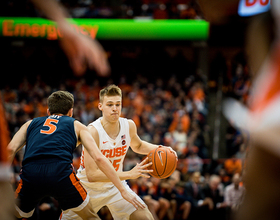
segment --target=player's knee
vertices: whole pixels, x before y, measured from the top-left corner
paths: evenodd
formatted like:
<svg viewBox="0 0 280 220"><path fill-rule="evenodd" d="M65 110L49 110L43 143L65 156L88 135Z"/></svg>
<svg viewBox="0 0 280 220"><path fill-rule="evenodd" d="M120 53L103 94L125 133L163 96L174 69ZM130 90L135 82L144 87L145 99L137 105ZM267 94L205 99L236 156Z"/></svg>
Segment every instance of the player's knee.
<svg viewBox="0 0 280 220"><path fill-rule="evenodd" d="M152 220L154 219L150 211L146 208L142 209L139 209L133 212L130 216L130 220Z"/></svg>

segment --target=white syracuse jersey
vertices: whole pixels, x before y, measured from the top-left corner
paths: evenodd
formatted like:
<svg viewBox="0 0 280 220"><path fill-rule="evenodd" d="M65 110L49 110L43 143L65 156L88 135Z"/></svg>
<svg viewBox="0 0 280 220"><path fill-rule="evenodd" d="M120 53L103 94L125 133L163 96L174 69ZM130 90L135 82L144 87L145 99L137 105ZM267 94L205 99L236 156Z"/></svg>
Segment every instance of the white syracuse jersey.
<svg viewBox="0 0 280 220"><path fill-rule="evenodd" d="M104 156L108 158L117 172L123 172L123 162L126 154L130 145L131 138L129 132L129 124L127 118L119 118L120 127L120 131L116 139L111 139L104 129L101 123L102 116L95 121L88 125L93 126L97 129L99 136L99 148ZM90 183L87 179L85 170L84 159L84 149L81 158L81 164L77 175L81 182L87 186L93 188L112 188L114 185L110 182L103 183L105 182L94 182Z"/></svg>

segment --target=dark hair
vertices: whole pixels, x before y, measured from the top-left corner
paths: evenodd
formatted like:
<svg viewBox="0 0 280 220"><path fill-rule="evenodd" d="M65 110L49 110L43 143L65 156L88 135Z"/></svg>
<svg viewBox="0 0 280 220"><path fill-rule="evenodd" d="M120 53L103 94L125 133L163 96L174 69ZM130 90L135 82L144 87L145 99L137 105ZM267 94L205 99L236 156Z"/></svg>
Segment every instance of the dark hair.
<svg viewBox="0 0 280 220"><path fill-rule="evenodd" d="M50 114L61 114L66 115L69 111L74 105L74 96L70 93L66 91L56 91L49 96L47 101Z"/></svg>

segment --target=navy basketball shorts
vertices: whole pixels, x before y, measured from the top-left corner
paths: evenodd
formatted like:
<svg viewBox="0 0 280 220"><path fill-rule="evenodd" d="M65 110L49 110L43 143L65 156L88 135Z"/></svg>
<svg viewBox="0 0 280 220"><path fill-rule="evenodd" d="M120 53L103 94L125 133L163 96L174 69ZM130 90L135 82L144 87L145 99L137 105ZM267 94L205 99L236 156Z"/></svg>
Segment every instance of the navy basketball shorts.
<svg viewBox="0 0 280 220"><path fill-rule="evenodd" d="M28 218L32 216L35 208L38 203L43 197L48 196L54 197L58 202L62 210L66 210L71 209L79 211L87 204L88 200L87 193L72 168L71 164L55 161L56 162L37 163L33 162L28 164L23 167L20 175L21 179L19 184L15 192L15 197L17 201L17 205L16 208L20 215L25 218Z"/></svg>

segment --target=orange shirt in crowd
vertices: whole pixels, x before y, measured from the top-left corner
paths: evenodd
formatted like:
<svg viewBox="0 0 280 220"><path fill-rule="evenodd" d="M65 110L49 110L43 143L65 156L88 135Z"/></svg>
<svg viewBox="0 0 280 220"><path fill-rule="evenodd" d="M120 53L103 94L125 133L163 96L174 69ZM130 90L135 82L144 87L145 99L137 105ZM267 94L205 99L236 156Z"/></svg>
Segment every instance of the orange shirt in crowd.
<svg viewBox="0 0 280 220"><path fill-rule="evenodd" d="M234 158L231 158L227 159L224 163L224 167L227 173L231 175L235 174L236 173L240 173L241 175L242 167L242 161L239 159Z"/></svg>
<svg viewBox="0 0 280 220"><path fill-rule="evenodd" d="M179 123L181 123L183 131L187 133L189 130L191 121L189 115L187 114L182 115L180 118L179 113L178 111L173 114L173 120L170 125L168 130L170 131L168 132L172 132L175 131Z"/></svg>

